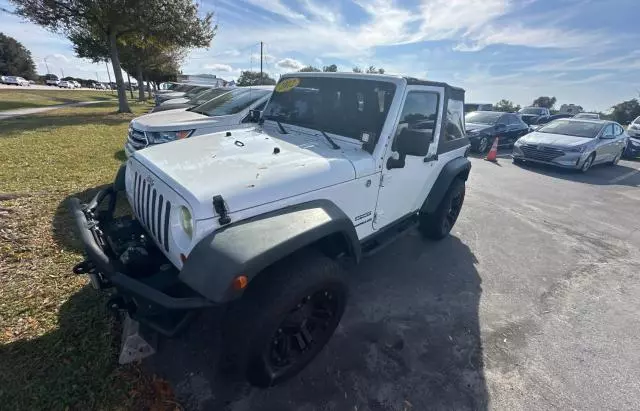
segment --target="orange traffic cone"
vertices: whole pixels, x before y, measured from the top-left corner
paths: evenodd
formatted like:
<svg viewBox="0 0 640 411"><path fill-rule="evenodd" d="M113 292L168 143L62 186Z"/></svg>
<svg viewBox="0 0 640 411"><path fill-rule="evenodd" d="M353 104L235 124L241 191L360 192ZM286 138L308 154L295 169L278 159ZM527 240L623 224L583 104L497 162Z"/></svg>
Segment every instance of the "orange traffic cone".
<svg viewBox="0 0 640 411"><path fill-rule="evenodd" d="M490 150L485 159L486 161L497 162L497 155L498 143L499 137L495 137L494 141Z"/></svg>

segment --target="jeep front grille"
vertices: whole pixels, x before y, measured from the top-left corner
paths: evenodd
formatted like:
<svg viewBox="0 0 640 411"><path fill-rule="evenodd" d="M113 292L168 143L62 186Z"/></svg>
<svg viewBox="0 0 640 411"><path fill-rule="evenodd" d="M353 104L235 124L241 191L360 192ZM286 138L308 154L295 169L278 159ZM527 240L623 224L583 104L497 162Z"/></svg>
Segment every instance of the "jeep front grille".
<svg viewBox="0 0 640 411"><path fill-rule="evenodd" d="M532 144L526 144L520 147L520 148L526 158L529 158L534 160L547 161L549 162L560 156L564 155L564 153L561 149L557 149L557 148Z"/></svg>
<svg viewBox="0 0 640 411"><path fill-rule="evenodd" d="M145 132L136 129L130 126L128 134L128 141L134 149L138 150L147 147L149 143Z"/></svg>
<svg viewBox="0 0 640 411"><path fill-rule="evenodd" d="M169 250L169 231L171 211L171 202L167 200L140 174L136 171L134 176L133 199L133 207L140 222L144 225L147 230L168 253Z"/></svg>

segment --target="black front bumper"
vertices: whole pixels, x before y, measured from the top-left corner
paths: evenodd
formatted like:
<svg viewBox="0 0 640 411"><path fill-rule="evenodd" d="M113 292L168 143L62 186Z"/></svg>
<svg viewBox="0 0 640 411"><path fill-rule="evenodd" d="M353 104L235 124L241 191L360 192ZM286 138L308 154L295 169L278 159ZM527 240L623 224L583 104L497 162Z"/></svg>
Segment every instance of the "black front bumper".
<svg viewBox="0 0 640 411"><path fill-rule="evenodd" d="M76 224L78 233L83 244L87 257L85 261L75 266L73 270L75 274L87 274L96 289L114 288L115 292L110 301L110 305L128 312L131 317L167 336L173 336L182 329L199 309L215 306L215 304L199 295L178 280L177 271L172 265L167 270L167 264L155 273L138 276L122 263L111 246L109 235L113 235L115 231L106 232L105 227L114 221L113 212L117 193L111 188L99 192L88 204L82 204L78 198L71 198L70 209ZM99 211L99 206L108 201L107 211Z"/></svg>

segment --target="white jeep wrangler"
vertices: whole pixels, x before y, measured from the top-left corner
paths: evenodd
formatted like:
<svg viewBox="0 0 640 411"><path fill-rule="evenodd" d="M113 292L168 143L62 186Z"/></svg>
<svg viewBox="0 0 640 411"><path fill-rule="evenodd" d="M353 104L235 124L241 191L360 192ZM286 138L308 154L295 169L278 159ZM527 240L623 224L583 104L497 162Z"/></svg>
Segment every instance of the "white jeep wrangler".
<svg viewBox="0 0 640 411"><path fill-rule="evenodd" d="M101 192L86 205L72 198L71 206L88 258L73 269L75 273L88 274L95 288L114 288L110 306L126 311L131 318L169 337L178 333L199 310L215 306L227 308L222 331L230 364L257 386L271 386L292 377L308 364L329 340L342 317L347 299L342 259L357 261L416 226L429 238L440 239L448 235L462 207L470 164L466 156L470 144L464 133L464 91L447 84L393 76L338 73L296 73L282 77L255 128L222 132L152 147L134 153L118 173L112 187ZM117 192L125 191L134 216L114 218Z"/></svg>

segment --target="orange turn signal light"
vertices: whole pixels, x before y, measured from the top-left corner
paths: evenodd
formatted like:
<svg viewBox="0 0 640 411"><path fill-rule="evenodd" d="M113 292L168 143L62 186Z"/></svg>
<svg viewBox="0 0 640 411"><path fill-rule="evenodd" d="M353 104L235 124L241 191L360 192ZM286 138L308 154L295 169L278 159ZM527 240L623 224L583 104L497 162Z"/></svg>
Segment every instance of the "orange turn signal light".
<svg viewBox="0 0 640 411"><path fill-rule="evenodd" d="M245 288L248 284L248 280L247 276L243 275L239 275L233 280L232 284L234 289L237 290L241 290Z"/></svg>

